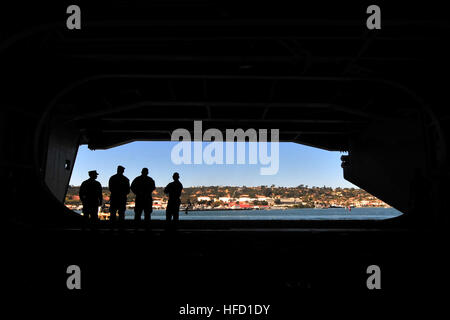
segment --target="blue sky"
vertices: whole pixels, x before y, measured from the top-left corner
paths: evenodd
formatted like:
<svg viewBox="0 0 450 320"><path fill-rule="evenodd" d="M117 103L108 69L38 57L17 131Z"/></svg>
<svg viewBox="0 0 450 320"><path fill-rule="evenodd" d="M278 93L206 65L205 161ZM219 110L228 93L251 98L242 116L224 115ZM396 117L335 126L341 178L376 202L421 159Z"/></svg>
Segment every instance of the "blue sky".
<svg viewBox="0 0 450 320"><path fill-rule="evenodd" d="M260 164L230 164L214 165L200 164L184 164L176 165L171 160L171 149L179 142L145 142L134 142L107 150L89 150L86 145L80 146L71 179L70 185L80 185L88 176L88 170L97 170L100 174L98 179L102 185L106 187L110 176L115 174L117 165L122 165L126 168L125 175L131 180L138 176L143 167L149 168L149 174L155 181L157 186L164 186L171 181L172 172L180 172L180 180L185 187L217 185L246 186L272 185L281 186L297 186L301 184L310 186L347 187L357 187L344 179L340 159L342 152L332 152L292 143L279 143L279 169L276 175L260 175L260 168L267 166ZM248 156L248 143L246 143L246 153ZM207 146L210 142L204 142L203 147Z"/></svg>

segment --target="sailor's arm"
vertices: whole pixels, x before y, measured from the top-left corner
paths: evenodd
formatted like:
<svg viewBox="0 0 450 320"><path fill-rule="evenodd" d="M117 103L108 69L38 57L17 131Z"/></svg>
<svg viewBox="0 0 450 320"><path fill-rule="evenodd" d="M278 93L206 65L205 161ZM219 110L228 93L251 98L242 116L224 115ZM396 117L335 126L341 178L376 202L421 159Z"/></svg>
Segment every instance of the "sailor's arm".
<svg viewBox="0 0 450 320"><path fill-rule="evenodd" d="M152 192L156 189L155 182L152 178L151 184L152 182L151 188L151 192Z"/></svg>
<svg viewBox="0 0 450 320"><path fill-rule="evenodd" d="M79 194L79 196L82 202L84 201L86 193L85 195L85 185L83 182L80 187Z"/></svg>
<svg viewBox="0 0 450 320"><path fill-rule="evenodd" d="M102 188L99 182L98 185L98 194L100 207L102 205L103 201L103 200Z"/></svg>
<svg viewBox="0 0 450 320"><path fill-rule="evenodd" d="M128 194L130 193L130 184L129 180L127 180L126 185L126 191L125 189L127 195Z"/></svg>

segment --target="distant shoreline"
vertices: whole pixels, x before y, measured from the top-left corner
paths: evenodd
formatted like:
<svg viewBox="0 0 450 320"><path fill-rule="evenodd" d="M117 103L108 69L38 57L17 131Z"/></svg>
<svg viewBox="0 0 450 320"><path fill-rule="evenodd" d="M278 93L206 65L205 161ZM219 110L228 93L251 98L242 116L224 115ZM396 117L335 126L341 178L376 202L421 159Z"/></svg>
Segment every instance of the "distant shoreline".
<svg viewBox="0 0 450 320"><path fill-rule="evenodd" d="M216 186L184 188L181 199L184 206L190 203L192 210L211 210L209 209L226 210L234 206L233 210L241 209L248 210L255 206L262 210L281 209L292 207L297 209L302 208L318 208L338 206L339 207L379 207L388 206L384 202L363 190L351 188L346 188L310 187L303 185L296 187L277 187L273 185L271 186L248 187ZM69 186L65 200L65 204L80 206L79 187ZM166 205L168 196L164 194L162 187L157 187L153 194L153 204L156 206ZM110 199L110 192L108 188L103 188L103 195L104 203L107 204ZM127 196L127 202L132 206L135 202L135 198L132 193Z"/></svg>
<svg viewBox="0 0 450 320"><path fill-rule="evenodd" d="M238 211L264 211L287 210L316 210L321 211L325 209L338 209L342 209L349 212L348 208L343 207L341 208L340 207L322 208L318 207L314 208L306 208L284 207L278 207L276 208L234 208L236 209L225 208L195 209L191 209L187 210L187 212L198 212L231 211L229 212ZM374 208L381 209L392 209L392 207L372 206L368 206L364 207L352 207L350 211L357 209L370 209ZM165 211L165 208L153 208L153 211ZM69 209L75 211L73 212L81 213L82 209ZM185 208L180 208L180 212L186 212L186 210ZM135 208L127 208L127 211L133 211Z"/></svg>

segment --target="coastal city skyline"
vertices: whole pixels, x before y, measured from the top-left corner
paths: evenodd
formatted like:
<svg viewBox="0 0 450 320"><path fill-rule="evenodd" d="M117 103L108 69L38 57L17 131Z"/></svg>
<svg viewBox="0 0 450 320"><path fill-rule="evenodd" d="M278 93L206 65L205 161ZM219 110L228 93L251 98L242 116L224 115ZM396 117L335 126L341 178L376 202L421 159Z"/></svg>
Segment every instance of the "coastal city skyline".
<svg viewBox="0 0 450 320"><path fill-rule="evenodd" d="M80 146L69 185L78 186L88 178L87 172L91 170L97 170L99 174L98 180L103 186L107 186L110 176L116 173L117 165L122 165L126 168L125 175L131 180L138 176L143 167L149 168L149 175L153 177L157 185L162 186L170 182L173 172L180 172L181 180L185 187L207 186L252 186L271 185L293 187L301 185L352 188L358 188L344 179L340 159L342 152L333 152L293 143L279 143L279 170L277 174L268 176L260 175L259 171L260 165L247 164L185 164L177 165L171 162L171 150L178 142L151 142L137 141L106 150L89 150L86 145ZM248 143L246 143L246 153L248 156ZM204 147L209 143L203 143Z"/></svg>
<svg viewBox="0 0 450 320"><path fill-rule="evenodd" d="M303 185L295 187L276 187L272 186L244 187L217 186L191 187L184 188L180 201L185 209L188 205L190 210L228 210L275 209L334 208L391 207L362 189L348 188L311 187ZM79 193L79 187L69 187L65 202L66 206L72 209L78 210L82 209ZM162 187L158 187L152 194L152 209L166 209L168 198L164 193ZM135 207L136 195L131 191L127 196L126 206L129 210ZM102 191L103 199L106 207L108 209L111 193L105 186Z"/></svg>

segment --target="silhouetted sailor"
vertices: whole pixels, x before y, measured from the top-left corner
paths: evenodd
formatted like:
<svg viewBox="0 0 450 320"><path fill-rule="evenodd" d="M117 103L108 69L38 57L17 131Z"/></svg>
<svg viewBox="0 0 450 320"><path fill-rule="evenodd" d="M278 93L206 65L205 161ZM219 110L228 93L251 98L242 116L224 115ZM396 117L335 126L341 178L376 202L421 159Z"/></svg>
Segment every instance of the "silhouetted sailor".
<svg viewBox="0 0 450 320"><path fill-rule="evenodd" d="M188 211L191 206L192 208L192 204L190 200L188 198L188 201L186 205L185 212L186 216L188 213Z"/></svg>
<svg viewBox="0 0 450 320"><path fill-rule="evenodd" d="M152 193L155 189L155 184L154 180L150 177L148 177L148 168L143 168L141 172L141 176L134 179L131 185L131 189L136 196L135 205L135 221L140 221L141 219L142 211L144 211L145 217L145 221L149 223L152 211Z"/></svg>
<svg viewBox="0 0 450 320"><path fill-rule="evenodd" d="M128 178L123 175L125 168L120 165L117 168L117 174L113 175L109 180L109 189L111 193L110 200L110 219L113 224L116 220L116 212L118 212L118 216L119 222L123 222L125 217L126 204L127 200L127 196L130 191L130 183Z"/></svg>
<svg viewBox="0 0 450 320"><path fill-rule="evenodd" d="M83 213L86 220L97 221L98 217L98 209L102 204L102 187L100 183L96 180L98 173L94 170L89 171L89 179L83 182L80 187L79 195L83 205Z"/></svg>
<svg viewBox="0 0 450 320"><path fill-rule="evenodd" d="M182 184L179 181L179 175L176 171L173 175L173 179L174 181L170 183L165 187L164 192L166 194L168 194L169 198L166 210L166 221L169 226L172 221L175 225L178 220L179 216L179 210L181 202L180 198L183 188Z"/></svg>

